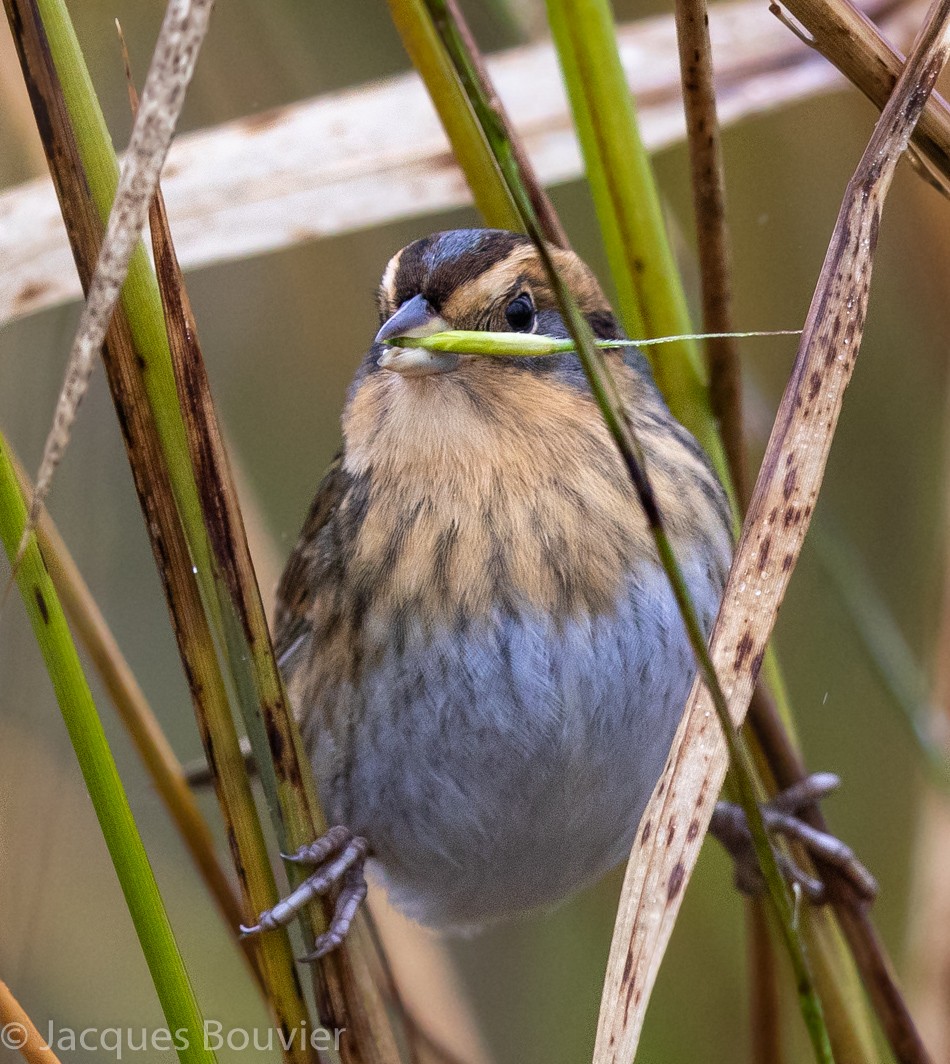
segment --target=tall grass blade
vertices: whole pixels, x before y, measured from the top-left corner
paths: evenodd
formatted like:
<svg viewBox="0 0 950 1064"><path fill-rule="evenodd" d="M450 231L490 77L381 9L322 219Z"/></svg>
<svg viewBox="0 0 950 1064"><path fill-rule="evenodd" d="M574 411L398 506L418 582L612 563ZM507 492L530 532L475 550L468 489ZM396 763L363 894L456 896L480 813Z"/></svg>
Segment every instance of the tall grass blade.
<svg viewBox="0 0 950 1064"><path fill-rule="evenodd" d="M151 209L152 240L176 383L212 553L214 590L220 608L226 652L261 777L268 791L282 852L292 853L328 830L318 803L310 766L278 671L233 480L223 443L198 339L198 331L171 238L161 193L157 194ZM318 1003L324 1024L347 1032L340 1045L342 1060L386 1063L398 1059L396 1042L378 986L359 946L365 939L358 930L316 967ZM302 915L304 935L311 940L326 928L332 916L332 900L324 897L312 903ZM306 878L306 871L293 864L290 868L294 883Z"/></svg>
<svg viewBox="0 0 950 1064"><path fill-rule="evenodd" d="M176 942L161 897L58 598L34 535L29 533L15 578L56 694L69 735L170 1030L186 1032L186 1037L175 1043L181 1064L213 1064L216 1055L205 1047L203 1019ZM0 537L13 566L27 525L27 508L19 488L4 438L0 435Z"/></svg>
<svg viewBox="0 0 950 1064"><path fill-rule="evenodd" d="M607 0L547 0L549 16L582 150L603 240L617 290L619 313L628 335L651 337L693 333L685 296L666 230L649 159L641 140L633 104L619 56L613 16ZM686 341L652 362L655 378L674 415L697 437L709 453L725 485L725 456L710 405L706 376L696 343Z"/></svg>

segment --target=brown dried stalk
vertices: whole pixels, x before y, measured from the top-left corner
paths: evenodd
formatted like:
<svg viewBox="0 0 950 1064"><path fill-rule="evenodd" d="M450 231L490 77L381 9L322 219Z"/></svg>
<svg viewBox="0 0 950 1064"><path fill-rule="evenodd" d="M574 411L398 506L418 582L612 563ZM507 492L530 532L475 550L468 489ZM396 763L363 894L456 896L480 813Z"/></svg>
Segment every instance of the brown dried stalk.
<svg viewBox="0 0 950 1064"><path fill-rule="evenodd" d="M781 1015L777 958L773 945L766 904L763 898L747 898L745 902L746 923L748 939L746 950L749 987L750 1058L753 1064L786 1064L786 1056L782 1040Z"/></svg>
<svg viewBox="0 0 950 1064"><path fill-rule="evenodd" d="M313 793L308 793L304 783L310 772L277 669L236 492L219 427L191 307L170 234L161 191L156 192L150 215L152 242L179 397L215 564L240 626L246 659L253 662L253 679L275 771L289 852L314 840L328 829ZM399 1058L395 1038L380 993L361 951L366 939L358 931L313 968L320 1018L326 1027L347 1031L339 1044L343 1064L394 1064ZM304 920L310 938L327 927L332 914L332 900L326 897L315 903L317 928L311 919Z"/></svg>
<svg viewBox="0 0 950 1064"><path fill-rule="evenodd" d="M447 1047L465 1064L490 1064L490 1056L479 1031L478 1025L445 940L406 918L389 903L384 890L371 881L369 885L368 908L389 963L392 986L382 979L388 998L404 1016L409 1040L414 1044L421 1064L440 1064L451 1057ZM267 589L276 589L280 572L281 558L234 447L228 441L226 426L221 426L237 491L255 570L268 616L272 615L273 606L267 595Z"/></svg>
<svg viewBox="0 0 950 1064"><path fill-rule="evenodd" d="M913 916L910 932L910 970L909 981L921 1028L932 1049L935 1061L950 1061L950 1020L947 1003L950 998L950 892L948 882L946 855L950 846L950 812L945 794L932 791L924 795L917 836L914 881L910 910Z"/></svg>
<svg viewBox="0 0 950 1064"><path fill-rule="evenodd" d="M722 151L713 78L713 62L705 0L675 0L675 14L688 145L702 297L703 331L709 333L731 333L736 331L732 312L731 253L727 223ZM719 427L739 509L743 512L748 502L748 483L742 410L741 367L736 339L722 335L705 340L710 382L710 402Z"/></svg>
<svg viewBox="0 0 950 1064"><path fill-rule="evenodd" d="M916 45L847 188L806 321L798 355L778 413L750 506L710 648L736 724L741 723L754 687L764 651L809 526L842 403L863 332L873 258L884 199L899 160L950 50L950 0L935 0ZM714 717L708 692L697 680L673 744L669 761L644 815L627 870L609 961L594 1058L595 1064L626 1064L634 1055L652 987L727 768L725 742ZM873 984L868 988L899 1060L921 1062L929 1059L918 1037L893 1001L884 1001Z"/></svg>
<svg viewBox="0 0 950 1064"><path fill-rule="evenodd" d="M950 1060L950 871L950 801L946 792L931 786L922 795L916 842L911 896L908 959L909 981L923 1031L937 1061ZM931 728L934 739L950 760L950 533L945 532L943 563L944 571L940 620L935 644ZM942 228L933 228L938 235L925 250L937 260L937 266L945 276L950 263ZM950 504L950 447L944 454L944 509ZM946 423L950 415L950 399L948 395Z"/></svg>
<svg viewBox="0 0 950 1064"><path fill-rule="evenodd" d="M705 331L734 331L731 308L731 258L725 210L724 174L705 3L700 0L677 0L676 14L700 263ZM810 951L817 989L825 1001L829 1033L836 1053L858 1059L870 1052L870 1034L855 971L832 919L824 912L819 918L803 921L803 932ZM753 901L746 907L750 966L750 1012L753 1059L770 1064L780 1059L781 1019L778 980L769 931L760 903ZM741 365L734 339L707 339L707 355L710 371L710 396L719 426L740 512L749 504L741 389ZM765 686L760 682L752 696L750 716L754 733L760 718L775 737L780 751L795 751L795 744ZM763 777L773 786L776 771L755 736L747 736ZM810 867L810 857L804 852L794 853L801 867ZM868 943L860 943L858 949L865 952Z"/></svg>
<svg viewBox="0 0 950 1064"><path fill-rule="evenodd" d="M811 36L810 44L833 64L880 109L884 107L904 66L904 56L887 41L867 14L847 0L780 0L771 0L770 9L800 37L802 32L785 18L780 8L785 7ZM911 137L912 149L908 157L923 169L929 181L945 194L950 195L950 105L938 94L933 92Z"/></svg>
<svg viewBox="0 0 950 1064"><path fill-rule="evenodd" d="M909 957L912 998L917 1005L922 1029L928 1037L935 1059L942 1061L950 1059L950 887L950 866L946 857L950 850L950 802L946 793L929 787L922 797L922 805L917 833L912 896ZM941 619L934 658L937 672L934 685L933 717L934 731L944 739L943 746L950 757L950 601L950 571L949 567L944 577ZM945 546L944 565L948 565L950 550Z"/></svg>
<svg viewBox="0 0 950 1064"><path fill-rule="evenodd" d="M388 901L382 888L370 883L368 904L390 963L393 986L391 996L400 1003L406 1017L410 1036L422 1064L439 1064L440 1058L456 1058L465 1064L490 1064L491 1057L446 942L395 910Z"/></svg>
<svg viewBox="0 0 950 1064"><path fill-rule="evenodd" d="M890 959L869 915L867 903L857 900L850 888L833 867L820 865L821 873L829 888L829 899L881 1025L898 1060L903 1064L926 1064L931 1060L898 984ZM777 786L785 788L804 779L807 773L804 763L776 717L771 721L760 716L753 719L750 714L750 721L776 775ZM813 807L803 813L803 819L821 832L831 831L820 810ZM770 723L779 726L771 731L767 730Z"/></svg>
<svg viewBox="0 0 950 1064"><path fill-rule="evenodd" d="M711 334L736 332L732 309L732 260L726 211L725 178L706 0L675 0L675 16L691 176L691 185L700 275L703 331ZM751 1055L756 1064L782 1064L781 1007L775 954L764 899L749 899L745 906L749 984ZM750 498L742 404L741 363L736 339L726 336L713 336L704 341L708 369L710 403L719 429L739 513L743 514Z"/></svg>

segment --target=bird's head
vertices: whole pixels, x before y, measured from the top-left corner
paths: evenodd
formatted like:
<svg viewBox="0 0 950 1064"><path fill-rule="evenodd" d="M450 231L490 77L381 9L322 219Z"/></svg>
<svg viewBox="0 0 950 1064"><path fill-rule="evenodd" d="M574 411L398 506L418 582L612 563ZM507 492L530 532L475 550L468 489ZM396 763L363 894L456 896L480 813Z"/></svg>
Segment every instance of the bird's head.
<svg viewBox="0 0 950 1064"><path fill-rule="evenodd" d="M381 327L376 335L373 355L378 366L405 376L422 376L449 372L458 368L462 356L413 348L383 347L384 342L397 336L422 337L446 330L464 330L535 333L565 338L568 334L535 247L528 237L503 230L469 229L440 232L411 243L392 257L383 275L378 294ZM623 335L591 271L573 252L551 248L554 262L598 338L619 338ZM550 359L529 360L552 367L564 362L554 355Z"/></svg>

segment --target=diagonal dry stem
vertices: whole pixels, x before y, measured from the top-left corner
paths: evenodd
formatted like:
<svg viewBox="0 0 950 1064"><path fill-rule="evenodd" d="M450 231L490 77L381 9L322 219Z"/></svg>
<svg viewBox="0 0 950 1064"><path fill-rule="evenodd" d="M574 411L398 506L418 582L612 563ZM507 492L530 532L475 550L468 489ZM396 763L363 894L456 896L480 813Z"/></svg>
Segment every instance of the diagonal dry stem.
<svg viewBox="0 0 950 1064"><path fill-rule="evenodd" d="M4 1045L10 1050L17 1050L28 1064L61 1064L54 1051L47 1043L6 984L0 979L0 1028L4 1033Z"/></svg>
<svg viewBox="0 0 950 1064"><path fill-rule="evenodd" d="M905 69L848 186L808 315L796 362L780 406L724 596L711 647L717 671L729 695L730 709L737 723L743 719L767 643L810 522L841 407L862 335L882 205L894 172L950 48L950 0L937 0ZM634 1055L650 993L728 763L724 741L714 721L708 692L697 682L674 741L667 767L647 808L628 866L608 967L594 1059L596 1064L626 1064ZM908 1017L897 1016L894 1002L885 1002L868 986L898 1059L906 1064L929 1059Z"/></svg>
<svg viewBox="0 0 950 1064"><path fill-rule="evenodd" d="M704 330L728 333L733 329L731 255L708 14L704 0L677 0L676 10L684 104L699 255ZM868 1007L851 958L828 911L806 913L800 924L827 1018L832 1047L839 1060L866 1060L874 1048ZM741 371L735 339L727 335L710 337L706 343L706 361L710 371L710 400L722 439L739 513L744 513L749 500L746 447L741 400ZM747 904L750 971L750 1016L754 1060L769 1064L780 1059L781 1026L776 965L769 957L773 947L761 900L753 899ZM762 677L749 705L753 731L744 735L763 778L772 788L778 772L753 734L761 717L781 739L782 749L795 750L794 726L786 705L779 712L783 686L777 660L767 653ZM794 859L802 868L812 865L809 856L798 847Z"/></svg>

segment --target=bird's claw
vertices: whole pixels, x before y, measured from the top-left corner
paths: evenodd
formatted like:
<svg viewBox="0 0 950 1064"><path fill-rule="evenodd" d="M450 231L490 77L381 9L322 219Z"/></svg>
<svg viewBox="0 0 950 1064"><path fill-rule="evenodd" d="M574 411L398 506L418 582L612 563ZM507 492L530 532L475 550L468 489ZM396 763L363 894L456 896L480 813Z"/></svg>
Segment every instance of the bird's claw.
<svg viewBox="0 0 950 1064"><path fill-rule="evenodd" d="M314 949L299 960L309 962L317 960L340 945L347 934L357 910L367 893L364 869L368 846L366 839L353 834L344 826L334 826L318 839L290 855L282 854L285 860L314 867L314 871L285 898L259 916L256 925L239 927L244 937L287 925L313 898L339 887L330 927L315 940Z"/></svg>
<svg viewBox="0 0 950 1064"><path fill-rule="evenodd" d="M367 894L367 885L362 862L349 867L340 882L340 889L331 923L328 929L316 938L313 949L308 953L298 958L301 963L315 962L339 946L346 936L357 911Z"/></svg>
<svg viewBox="0 0 950 1064"><path fill-rule="evenodd" d="M799 816L807 806L817 802L840 785L840 778L830 773L815 773L784 791L762 806L763 821L768 832L799 843L821 864L832 867L847 879L859 897L871 901L877 894L876 880L846 844L831 834L816 829ZM745 815L741 807L728 802L718 802L709 829L734 859L736 885L741 891L751 894L761 893L764 886ZM812 903L821 904L826 900L827 891L824 883L804 871L785 853L776 850L776 859L783 874L790 883L797 884Z"/></svg>

